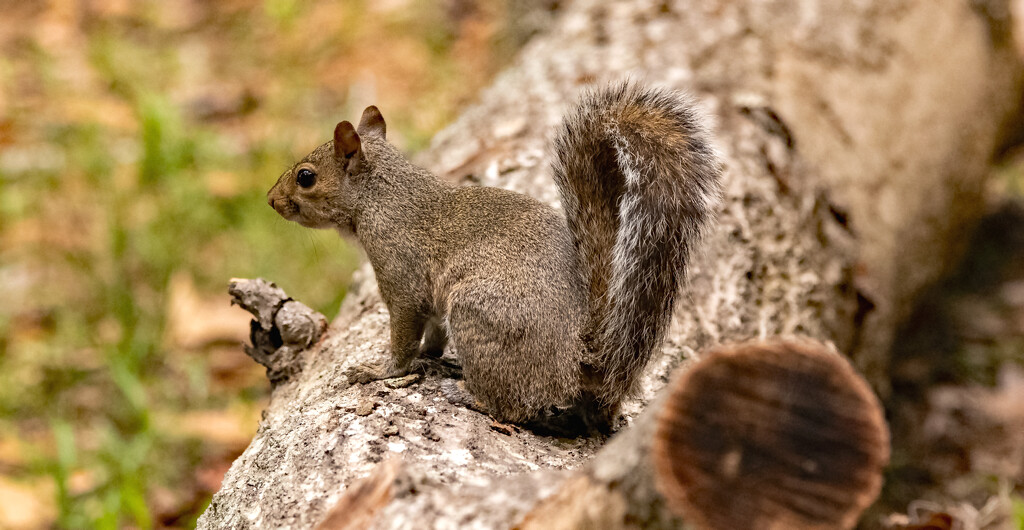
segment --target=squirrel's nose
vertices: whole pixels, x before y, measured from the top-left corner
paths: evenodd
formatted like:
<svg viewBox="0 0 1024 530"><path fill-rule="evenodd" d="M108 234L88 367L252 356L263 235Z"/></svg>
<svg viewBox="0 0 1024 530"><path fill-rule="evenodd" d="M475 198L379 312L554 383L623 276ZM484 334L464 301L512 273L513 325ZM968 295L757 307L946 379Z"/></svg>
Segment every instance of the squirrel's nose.
<svg viewBox="0 0 1024 530"><path fill-rule="evenodd" d="M269 197L268 195L268 203L271 208L274 208L274 201L273 197Z"/></svg>

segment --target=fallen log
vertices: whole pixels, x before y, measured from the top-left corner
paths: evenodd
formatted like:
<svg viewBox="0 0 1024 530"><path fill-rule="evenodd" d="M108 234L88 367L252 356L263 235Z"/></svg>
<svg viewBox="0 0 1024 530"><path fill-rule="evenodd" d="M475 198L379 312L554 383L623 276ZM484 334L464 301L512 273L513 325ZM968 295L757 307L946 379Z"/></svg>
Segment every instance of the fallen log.
<svg viewBox="0 0 1024 530"><path fill-rule="evenodd" d="M811 3L782 0L766 2L642 2L581 0L566 4L557 21L523 48L519 60L421 156L422 164L456 182L504 186L555 203L546 154L547 138L582 85L633 76L647 83L691 90L713 117L725 169L725 197L718 227L695 262L692 279L678 308L662 355L649 367L640 398L624 406L625 417L636 424L612 440L608 449L642 425L642 411L666 383L669 372L712 344L780 334L802 334L848 352L876 388L886 391L888 351L895 327L916 293L934 279L957 249L960 234L981 211L980 193L1002 122L1012 113L1019 71L1000 13L1008 13L1006 1ZM363 268L327 333L295 358L298 368L276 382L256 438L232 467L199 524L200 528L311 527L322 521L352 485L393 454L403 455L404 486L395 491L416 525L498 527L518 521L564 487L572 470L587 464L604 442L596 439L561 440L493 427L489 418L473 409L458 386L457 367L431 366L423 378L351 387L343 374L351 365L386 355L388 320L369 269ZM374 520L399 522L397 503L387 503ZM487 494L497 481L507 493L500 501Z"/></svg>

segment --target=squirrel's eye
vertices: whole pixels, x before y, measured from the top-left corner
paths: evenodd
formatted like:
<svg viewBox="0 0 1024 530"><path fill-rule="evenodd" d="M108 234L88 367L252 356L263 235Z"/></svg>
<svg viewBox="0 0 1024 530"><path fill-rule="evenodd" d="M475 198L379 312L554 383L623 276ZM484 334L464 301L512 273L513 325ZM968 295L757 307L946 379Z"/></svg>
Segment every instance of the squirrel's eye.
<svg viewBox="0 0 1024 530"><path fill-rule="evenodd" d="M314 185L316 178L316 174L312 171L308 169L304 168L299 170L296 177L296 181L299 186L303 188L308 188Z"/></svg>

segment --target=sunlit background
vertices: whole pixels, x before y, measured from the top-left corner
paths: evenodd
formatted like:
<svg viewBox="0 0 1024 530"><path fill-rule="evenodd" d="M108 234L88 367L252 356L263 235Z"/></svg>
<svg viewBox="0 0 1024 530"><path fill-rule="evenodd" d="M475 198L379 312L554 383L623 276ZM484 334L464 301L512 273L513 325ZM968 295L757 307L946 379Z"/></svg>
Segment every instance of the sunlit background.
<svg viewBox="0 0 1024 530"><path fill-rule="evenodd" d="M0 527L115 527L192 526L228 467L253 435L269 388L262 371L238 347L247 332L247 314L229 306L225 290L229 277L266 277L326 315L334 315L359 256L332 233L316 232L283 221L266 205L265 192L294 159L329 138L337 120L357 120L364 105L378 104L388 120L389 138L410 153L420 149L482 88L532 31L529 15L521 6L481 0L352 0L339 2L284 0L59 0L32 2L0 0L0 355Z"/></svg>

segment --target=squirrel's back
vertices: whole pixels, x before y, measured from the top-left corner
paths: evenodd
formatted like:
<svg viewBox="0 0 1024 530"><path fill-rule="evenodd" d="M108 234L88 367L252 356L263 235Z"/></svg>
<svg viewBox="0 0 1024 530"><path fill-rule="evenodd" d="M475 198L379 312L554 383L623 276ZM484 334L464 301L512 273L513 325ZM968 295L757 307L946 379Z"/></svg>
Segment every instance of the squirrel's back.
<svg viewBox="0 0 1024 530"><path fill-rule="evenodd" d="M555 140L554 176L579 256L590 306L582 337L588 350L583 391L596 397L612 413L624 397L635 392L639 377L663 336L693 248L713 223L721 193L721 167L703 117L686 96L667 90L646 88L627 81L585 93L576 109L567 116Z"/></svg>

